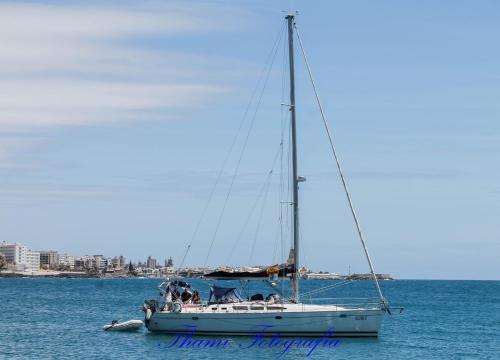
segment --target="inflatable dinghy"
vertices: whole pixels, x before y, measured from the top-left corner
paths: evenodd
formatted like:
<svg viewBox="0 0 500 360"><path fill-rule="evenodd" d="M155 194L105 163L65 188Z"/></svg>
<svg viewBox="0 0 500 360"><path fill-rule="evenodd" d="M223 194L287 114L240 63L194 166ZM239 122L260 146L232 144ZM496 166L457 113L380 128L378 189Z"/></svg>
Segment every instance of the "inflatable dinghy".
<svg viewBox="0 0 500 360"><path fill-rule="evenodd" d="M139 320L131 320L123 322L119 322L115 320L112 323L103 327L103 330L108 331L133 331L138 330L142 327L143 323L143 321Z"/></svg>

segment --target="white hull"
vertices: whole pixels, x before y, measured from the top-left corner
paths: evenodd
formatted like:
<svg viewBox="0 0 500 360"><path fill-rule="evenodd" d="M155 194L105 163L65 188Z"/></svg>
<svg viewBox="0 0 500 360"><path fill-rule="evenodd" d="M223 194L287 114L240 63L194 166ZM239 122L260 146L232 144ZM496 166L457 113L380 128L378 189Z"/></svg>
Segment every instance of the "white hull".
<svg viewBox="0 0 500 360"><path fill-rule="evenodd" d="M332 336L377 337L386 311L379 308L366 308L350 309L329 305L285 304L282 310L269 310L265 307L261 310L252 310L255 306L249 306L247 310L234 310L230 304L224 305L213 305L206 307L197 306L183 309L178 313L167 311L161 311L153 313L147 325L149 331L171 333L187 333L194 330L196 334L205 335L249 335L262 333L269 336L279 333L283 336L324 336L328 331L332 331ZM241 303L234 306L241 308Z"/></svg>

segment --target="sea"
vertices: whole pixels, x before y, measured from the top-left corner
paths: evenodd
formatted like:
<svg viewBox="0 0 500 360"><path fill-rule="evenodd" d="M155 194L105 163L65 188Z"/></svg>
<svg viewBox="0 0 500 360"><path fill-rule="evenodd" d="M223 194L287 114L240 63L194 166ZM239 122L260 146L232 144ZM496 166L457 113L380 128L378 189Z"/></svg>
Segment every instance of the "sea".
<svg viewBox="0 0 500 360"><path fill-rule="evenodd" d="M0 359L228 359L405 359L500 359L500 281L461 281L397 280L380 282L384 293L394 308L391 315L387 315L378 338L339 338L334 346L318 346L311 351L312 347L289 346L285 352L284 342L277 342L272 346L251 346L254 338L236 337L219 339L228 341L225 347L182 346L174 345L177 336L151 333L144 328L135 333L104 332L102 326L114 320L143 319L142 305L144 300L157 297L160 279L64 279L0 278ZM323 297L365 297L367 293L374 295L372 281L358 281L341 287L332 289ZM307 291L334 284L332 280L308 280L301 283L301 290ZM200 290L203 296L207 297L208 283L193 279L191 284ZM266 294L270 289L259 282L248 290ZM405 308L401 313L396 307ZM199 340L212 339L205 336Z"/></svg>

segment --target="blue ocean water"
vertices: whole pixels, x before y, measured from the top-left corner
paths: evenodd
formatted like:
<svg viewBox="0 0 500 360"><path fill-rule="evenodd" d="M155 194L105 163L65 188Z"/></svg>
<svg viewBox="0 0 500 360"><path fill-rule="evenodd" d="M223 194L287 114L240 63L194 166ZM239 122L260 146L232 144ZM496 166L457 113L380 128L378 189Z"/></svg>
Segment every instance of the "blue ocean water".
<svg viewBox="0 0 500 360"><path fill-rule="evenodd" d="M251 338L232 338L232 347L204 349L167 348L176 336L149 333L146 329L136 333L103 332L101 327L113 319L140 319L144 316L140 309L144 299L156 297L159 280L152 279L0 279L0 359L7 359L240 359L272 359L276 358L305 359L500 359L500 281L446 281L402 280L381 282L386 296L392 304L406 307L401 315L386 316L379 339L340 339L340 343L334 348L318 348L308 357L307 350L292 348L280 356L281 348L254 348L242 349L237 346L247 347L253 342ZM359 281L341 289L331 291L327 296L363 296L373 291L373 283L364 281ZM311 289L332 283L328 281L312 280L301 283L304 290ZM193 279L194 284L206 291L207 285Z"/></svg>

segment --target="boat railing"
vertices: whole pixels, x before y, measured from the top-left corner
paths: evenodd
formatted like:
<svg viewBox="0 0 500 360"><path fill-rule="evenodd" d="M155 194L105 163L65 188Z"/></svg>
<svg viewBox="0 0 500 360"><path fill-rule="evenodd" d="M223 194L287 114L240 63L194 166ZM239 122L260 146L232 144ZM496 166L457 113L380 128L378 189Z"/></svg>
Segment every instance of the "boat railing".
<svg viewBox="0 0 500 360"><path fill-rule="evenodd" d="M310 304L323 305L334 305L338 307L347 308L357 308L361 307L366 308L373 308L380 307L381 305L380 299L376 298L330 298L314 298L302 299L304 304L306 301Z"/></svg>

